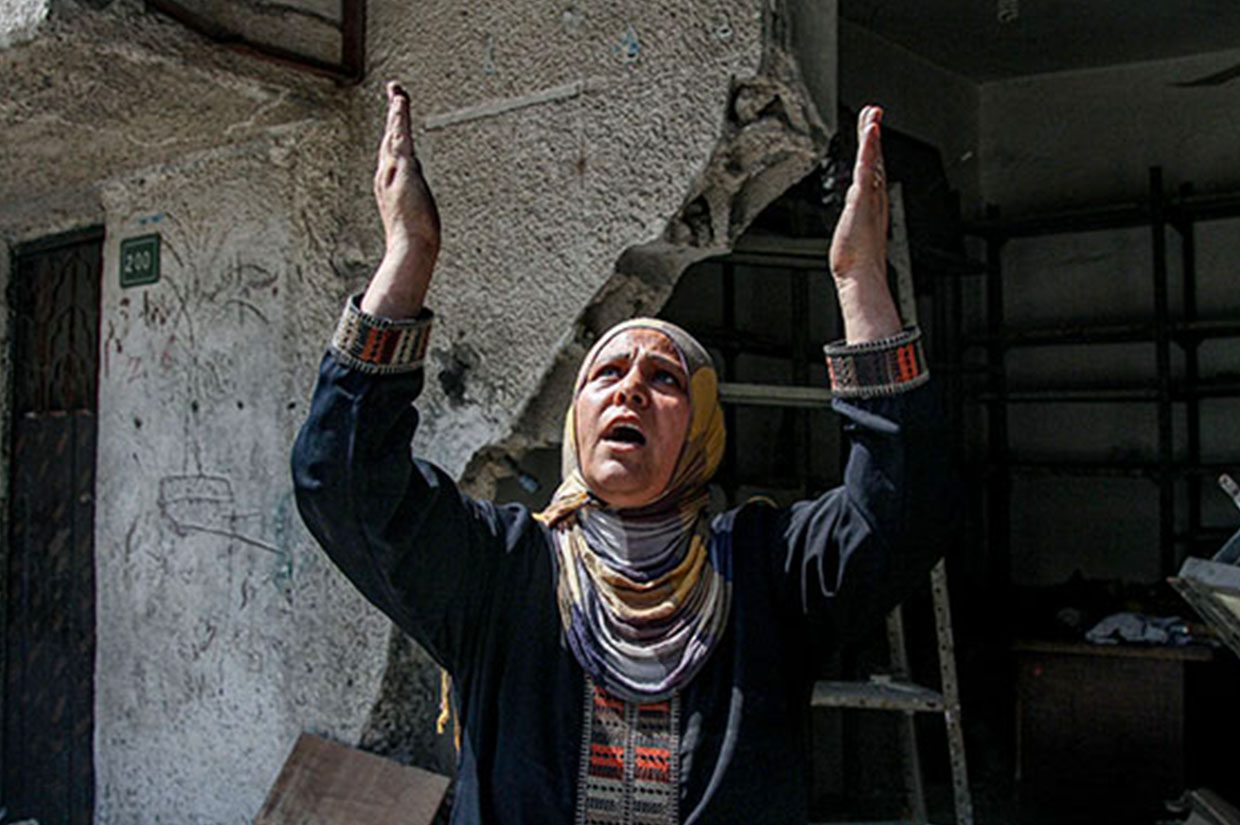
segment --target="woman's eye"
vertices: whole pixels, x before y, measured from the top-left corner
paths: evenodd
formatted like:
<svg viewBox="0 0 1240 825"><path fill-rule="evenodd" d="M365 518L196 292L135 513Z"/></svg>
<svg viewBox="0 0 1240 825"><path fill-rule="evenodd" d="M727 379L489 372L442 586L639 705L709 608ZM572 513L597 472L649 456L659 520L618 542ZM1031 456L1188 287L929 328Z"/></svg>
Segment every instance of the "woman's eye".
<svg viewBox="0 0 1240 825"><path fill-rule="evenodd" d="M678 388L681 386L680 379L674 374L665 370L661 370L656 373L655 378L656 382L669 384Z"/></svg>
<svg viewBox="0 0 1240 825"><path fill-rule="evenodd" d="M600 368L595 377L614 377L620 375L620 370L618 366L614 365L607 365Z"/></svg>

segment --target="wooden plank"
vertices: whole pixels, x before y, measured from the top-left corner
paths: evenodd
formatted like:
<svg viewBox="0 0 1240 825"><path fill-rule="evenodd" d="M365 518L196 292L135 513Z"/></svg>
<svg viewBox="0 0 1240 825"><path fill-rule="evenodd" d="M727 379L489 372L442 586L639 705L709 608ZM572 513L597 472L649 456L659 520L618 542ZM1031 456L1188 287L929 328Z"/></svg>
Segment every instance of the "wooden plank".
<svg viewBox="0 0 1240 825"><path fill-rule="evenodd" d="M1190 825L1195 818L1205 825L1240 825L1240 810L1212 790L1203 788L1188 793L1192 813L1186 825Z"/></svg>
<svg viewBox="0 0 1240 825"><path fill-rule="evenodd" d="M1013 651L1022 652L1043 653L1107 658L1154 659L1173 661L1208 661L1213 659L1213 649L1205 646L1185 646L1181 647L1128 645L1104 645L1081 642L1060 642L1036 640L1018 640L1012 644Z"/></svg>
<svg viewBox="0 0 1240 825"><path fill-rule="evenodd" d="M449 783L448 777L418 768L405 765L303 732L286 761L254 823L258 825L429 825L440 806Z"/></svg>

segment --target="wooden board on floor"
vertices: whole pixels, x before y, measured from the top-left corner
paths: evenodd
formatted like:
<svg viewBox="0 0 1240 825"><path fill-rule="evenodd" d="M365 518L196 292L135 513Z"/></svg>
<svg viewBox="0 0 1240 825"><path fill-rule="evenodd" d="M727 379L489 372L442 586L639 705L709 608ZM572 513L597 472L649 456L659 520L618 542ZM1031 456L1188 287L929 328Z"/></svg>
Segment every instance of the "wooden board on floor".
<svg viewBox="0 0 1240 825"><path fill-rule="evenodd" d="M440 806L449 783L448 777L414 767L407 766L308 734L302 734L284 765L253 825L429 825Z"/></svg>
<svg viewBox="0 0 1240 825"><path fill-rule="evenodd" d="M1212 790L1203 788L1188 792L1187 796L1191 807L1191 813L1184 825L1240 825L1240 808L1235 807Z"/></svg>

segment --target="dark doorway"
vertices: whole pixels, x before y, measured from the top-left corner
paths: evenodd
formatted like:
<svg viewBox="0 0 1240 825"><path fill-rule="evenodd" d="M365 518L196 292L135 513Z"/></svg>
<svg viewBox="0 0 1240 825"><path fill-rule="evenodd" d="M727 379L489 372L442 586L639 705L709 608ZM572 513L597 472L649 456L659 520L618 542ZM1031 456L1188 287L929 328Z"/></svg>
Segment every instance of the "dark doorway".
<svg viewBox="0 0 1240 825"><path fill-rule="evenodd" d="M103 230L92 230L45 240L16 249L9 296L13 313L10 532L5 564L3 634L3 758L0 800L11 820L35 818L43 825L91 825L93 809L93 686L95 639L95 602L93 540L99 312Z"/></svg>

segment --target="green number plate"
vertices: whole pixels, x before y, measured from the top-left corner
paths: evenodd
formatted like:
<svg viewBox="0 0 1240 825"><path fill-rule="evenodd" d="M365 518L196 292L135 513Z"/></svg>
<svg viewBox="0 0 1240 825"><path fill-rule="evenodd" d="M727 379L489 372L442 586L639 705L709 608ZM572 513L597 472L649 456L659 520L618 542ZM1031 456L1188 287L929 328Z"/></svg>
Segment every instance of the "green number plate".
<svg viewBox="0 0 1240 825"><path fill-rule="evenodd" d="M120 283L122 288L152 284L159 280L160 270L160 234L152 234L122 240L120 247Z"/></svg>

